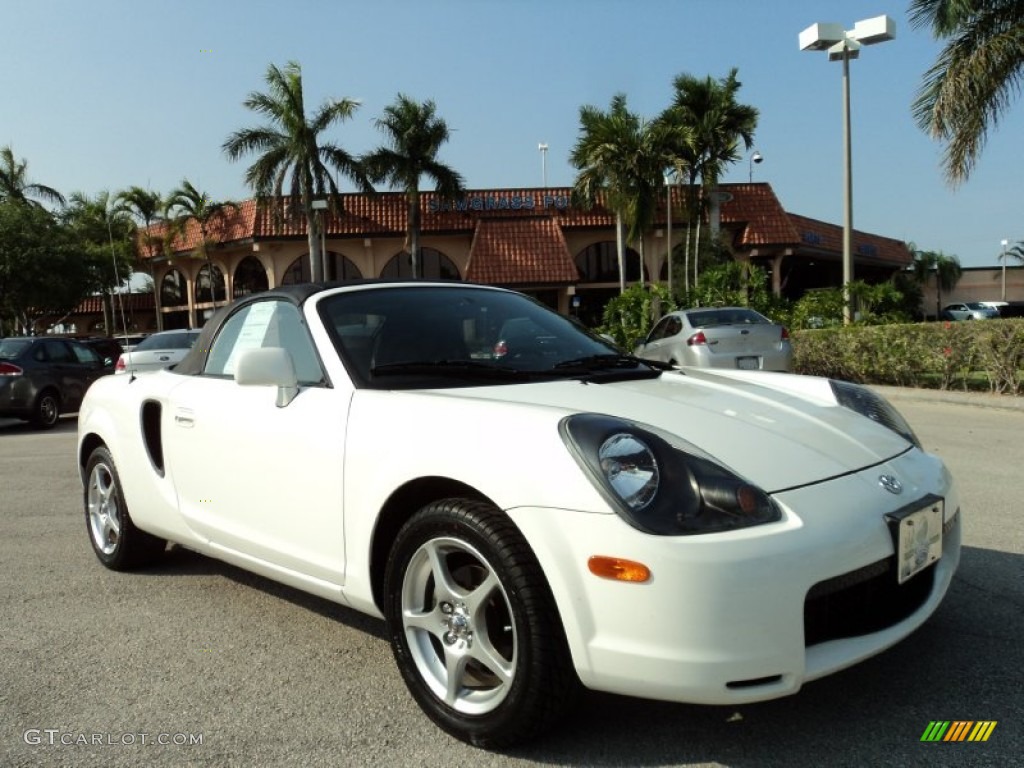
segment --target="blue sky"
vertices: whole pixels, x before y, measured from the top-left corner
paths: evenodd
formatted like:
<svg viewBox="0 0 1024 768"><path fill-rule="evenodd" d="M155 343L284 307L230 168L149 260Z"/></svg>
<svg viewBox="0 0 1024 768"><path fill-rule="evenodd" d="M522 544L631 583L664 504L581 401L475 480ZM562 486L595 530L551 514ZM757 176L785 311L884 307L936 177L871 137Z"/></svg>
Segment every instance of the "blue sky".
<svg viewBox="0 0 1024 768"><path fill-rule="evenodd" d="M867 48L851 66L855 227L956 255L965 267L997 264L1002 239L1024 239L1020 212L1022 104L1014 106L991 136L972 179L954 191L945 184L940 167L941 148L914 125L909 108L922 77L941 49L926 31L911 29L906 16L909 0L296 0L182 0L161 4L122 0L0 0L4 39L0 52L0 146L11 144L16 157L28 159L30 178L65 192L115 190L137 184L166 194L185 177L217 199L251 197L242 179L247 162L230 163L220 147L232 130L260 123L241 103L249 92L263 89L266 66L296 60L303 66L307 105L349 96L363 102L353 120L333 130L329 136L354 154L370 151L382 141L372 122L400 91L420 100L433 99L454 133L441 158L461 172L472 188L542 186L541 142L548 143L547 178L549 186L571 185L574 173L566 158L578 134L580 105L607 106L614 93L625 92L631 110L652 118L670 102L675 74L721 77L737 66L742 84L740 100L761 110L755 144L765 161L753 167L754 180L770 182L787 211L842 224L841 64L829 62L826 54L799 51L797 34L812 23L834 21L851 30L855 21L887 13L897 21L896 40ZM747 156L730 170L724 181L745 181L751 169Z"/></svg>

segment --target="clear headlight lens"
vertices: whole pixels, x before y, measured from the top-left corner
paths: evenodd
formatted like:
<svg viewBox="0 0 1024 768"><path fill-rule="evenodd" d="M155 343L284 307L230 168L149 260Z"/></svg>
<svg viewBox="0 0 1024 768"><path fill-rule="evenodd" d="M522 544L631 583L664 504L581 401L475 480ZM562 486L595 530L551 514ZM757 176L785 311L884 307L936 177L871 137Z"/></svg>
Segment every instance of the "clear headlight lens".
<svg viewBox="0 0 1024 768"><path fill-rule="evenodd" d="M778 520L782 517L779 508L767 494L695 447L651 427L597 414L578 414L563 419L560 428L563 438L578 462L612 506L628 523L645 532L662 535L683 535L728 531Z"/></svg>
<svg viewBox="0 0 1024 768"><path fill-rule="evenodd" d="M869 388L853 383L836 380L829 380L830 385L837 402L841 405L879 423L900 435L920 449L921 443L912 429L900 413L883 397Z"/></svg>
<svg viewBox="0 0 1024 768"><path fill-rule="evenodd" d="M627 433L617 433L607 438L601 445L598 451L600 465L607 481L618 497L632 509L642 509L649 504L657 492L659 484L659 474L657 460L649 447L634 435Z"/></svg>

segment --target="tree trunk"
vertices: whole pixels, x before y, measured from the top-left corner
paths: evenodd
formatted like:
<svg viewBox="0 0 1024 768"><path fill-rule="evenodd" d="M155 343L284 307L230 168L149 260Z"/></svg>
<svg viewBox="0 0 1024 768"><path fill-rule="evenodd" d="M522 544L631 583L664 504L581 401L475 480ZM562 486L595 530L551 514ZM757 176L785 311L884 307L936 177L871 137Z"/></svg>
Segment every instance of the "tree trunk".
<svg viewBox="0 0 1024 768"><path fill-rule="evenodd" d="M153 255L151 250L149 266L151 279L153 284L154 307L155 313L156 328L157 332L163 331L163 325L160 298L160 291L155 278L155 271L153 263Z"/></svg>
<svg viewBox="0 0 1024 768"><path fill-rule="evenodd" d="M420 228L420 210L417 191L413 190L408 197L408 226L409 248L412 276L413 279L418 279L423 275L420 263L420 250L419 246Z"/></svg>
<svg viewBox="0 0 1024 768"><path fill-rule="evenodd" d="M645 247L644 242L645 238L642 234L639 240L640 285L643 287L646 283L645 278L646 271L645 266Z"/></svg>
<svg viewBox="0 0 1024 768"><path fill-rule="evenodd" d="M699 206L695 233L694 248L693 271L693 286L695 291L699 286L699 254L700 248L701 214Z"/></svg>
<svg viewBox="0 0 1024 768"><path fill-rule="evenodd" d="M102 304L104 320L104 326L107 336L112 336L115 325L115 318L110 293L105 289L102 294Z"/></svg>
<svg viewBox="0 0 1024 768"><path fill-rule="evenodd" d="M616 238L618 265L619 272L620 294L625 292L625 238L624 225L621 214L622 213L616 212Z"/></svg>
<svg viewBox="0 0 1024 768"><path fill-rule="evenodd" d="M315 218L312 213L311 209L307 206L306 218L307 220L307 238L310 257L310 278L311 282L319 282L323 280L322 259L322 255L320 249L320 239L318 235L317 227Z"/></svg>

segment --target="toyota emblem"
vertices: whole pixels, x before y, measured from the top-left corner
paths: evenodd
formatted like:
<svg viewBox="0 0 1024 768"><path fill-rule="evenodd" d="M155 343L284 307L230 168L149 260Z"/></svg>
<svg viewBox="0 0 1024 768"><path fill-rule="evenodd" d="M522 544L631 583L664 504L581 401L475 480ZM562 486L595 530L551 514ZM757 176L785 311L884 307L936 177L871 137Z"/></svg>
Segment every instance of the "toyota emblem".
<svg viewBox="0 0 1024 768"><path fill-rule="evenodd" d="M886 474L879 475L879 482L882 487L891 493L896 494L902 493L903 487L901 481L892 475Z"/></svg>

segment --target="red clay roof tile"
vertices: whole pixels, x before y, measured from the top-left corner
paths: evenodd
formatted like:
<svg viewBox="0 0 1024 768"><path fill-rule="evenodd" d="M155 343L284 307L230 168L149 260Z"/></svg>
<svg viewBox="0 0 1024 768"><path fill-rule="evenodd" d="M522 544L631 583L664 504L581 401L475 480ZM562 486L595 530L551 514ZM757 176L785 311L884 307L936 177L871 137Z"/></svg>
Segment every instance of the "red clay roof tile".
<svg viewBox="0 0 1024 768"><path fill-rule="evenodd" d="M498 229L478 226L480 221L531 220L539 217L553 226L564 243L563 231L614 227L615 216L599 204L587 210L571 204L571 188L524 188L514 189L468 190L459 199L447 200L430 191L421 192L421 232L429 234L474 234L474 243L481 234L487 238ZM721 184L720 220L723 227L734 232L734 247L740 250L760 247L841 249L841 227L787 213L768 183ZM339 210L326 213L327 234L334 237L402 236L407 230L408 208L404 192L383 192L370 195L348 193L338 196ZM212 241L223 243L274 238L306 238L306 224L303 216L275 217L270 207L248 199L213 224L207 235ZM855 249L858 257L900 264L910 263L911 256L901 241L855 231ZM671 187L673 224L685 227L688 187L681 185ZM200 244L199 226L192 220L172 244L174 252L192 251ZM655 226L664 226L667 221L665 199L660 201ZM485 261L493 262L498 244L487 244ZM572 280L564 266L555 268L560 280ZM501 258L510 264L515 244L510 244ZM166 225L154 225L153 234L158 237ZM545 248L551 249L552 235L545 234ZM550 267L534 265L528 268L539 273ZM507 234L516 238L522 233L514 227ZM539 232L536 226L526 228Z"/></svg>
<svg viewBox="0 0 1024 768"><path fill-rule="evenodd" d="M523 218L482 218L477 221L469 256L466 279L475 282L501 285L518 284L573 283L580 279L561 228L552 216L534 216Z"/></svg>

